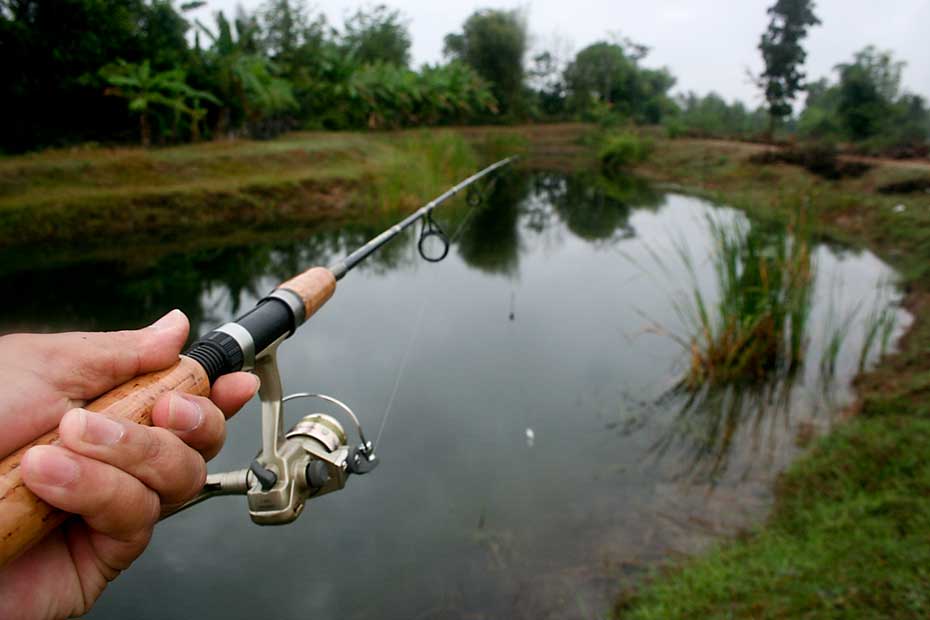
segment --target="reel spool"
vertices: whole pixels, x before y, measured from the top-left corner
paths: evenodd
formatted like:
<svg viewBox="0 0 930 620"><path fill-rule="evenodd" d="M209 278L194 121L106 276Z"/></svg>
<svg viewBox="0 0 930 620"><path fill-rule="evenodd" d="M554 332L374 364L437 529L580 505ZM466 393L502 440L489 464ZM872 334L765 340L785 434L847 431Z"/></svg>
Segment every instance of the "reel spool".
<svg viewBox="0 0 930 620"><path fill-rule="evenodd" d="M261 525L279 525L293 522L303 512L306 501L344 488L350 474L360 475L372 471L379 463L356 415L345 403L325 394L297 393L281 398L281 384L274 347L271 352L257 360L256 373L261 379L259 394L262 401L262 449L247 469L210 475L199 495L173 512L165 514L163 518L215 496L226 495L246 495L251 521ZM323 413L306 414L286 433L282 432L284 417L284 403L298 399L317 399L335 405L351 419L359 439L359 444L351 445L345 428L334 416Z"/></svg>

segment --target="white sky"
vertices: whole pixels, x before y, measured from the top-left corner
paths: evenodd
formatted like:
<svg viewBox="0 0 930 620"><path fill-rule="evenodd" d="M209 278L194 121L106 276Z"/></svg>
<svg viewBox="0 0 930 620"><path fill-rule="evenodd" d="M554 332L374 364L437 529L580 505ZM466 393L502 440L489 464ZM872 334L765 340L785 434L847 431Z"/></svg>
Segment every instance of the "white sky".
<svg viewBox="0 0 930 620"><path fill-rule="evenodd" d="M529 0L519 3L496 0L453 2L438 0L384 0L387 5L400 10L408 19L413 42L412 52L414 64L441 61L443 37L450 32L459 31L464 20L477 8L522 8L527 12L534 49L556 46L560 52L576 52L589 44L617 32L653 48L645 62L646 66L667 66L678 79L675 91L694 90L701 95L713 89L728 99L737 98L754 105L761 100L746 76L746 71L760 72L761 62L756 45L767 23L766 9L775 0ZM902 81L905 89L930 99L930 0L816 0L816 12L824 24L812 30L807 41L807 73L810 80L831 74L833 65L851 59L854 52L869 44L892 50L896 59L907 61ZM363 3L318 0L309 4L326 14L333 24L340 25L344 16ZM210 0L208 6L194 13L202 19L219 8L231 14L238 3L251 11L262 4L262 0Z"/></svg>

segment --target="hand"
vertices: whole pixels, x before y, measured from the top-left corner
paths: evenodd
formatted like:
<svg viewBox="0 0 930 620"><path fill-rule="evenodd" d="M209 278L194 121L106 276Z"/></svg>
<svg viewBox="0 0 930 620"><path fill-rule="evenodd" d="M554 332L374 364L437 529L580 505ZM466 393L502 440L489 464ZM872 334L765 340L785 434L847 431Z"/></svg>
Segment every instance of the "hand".
<svg viewBox="0 0 930 620"><path fill-rule="evenodd" d="M0 619L66 618L86 613L109 583L145 550L163 506L179 504L195 496L206 478L206 461L219 452L225 437L225 421L257 392L258 378L243 372L220 377L213 385L211 399L178 393L165 394L153 407L153 428L135 424L79 409L86 403L132 377L174 365L190 328L182 312L173 311L148 328L126 332L4 336L0 341L0 459L57 426L61 440L61 446L36 446L25 453L21 465L24 482L35 494L53 506L75 515L43 541L0 570Z"/></svg>

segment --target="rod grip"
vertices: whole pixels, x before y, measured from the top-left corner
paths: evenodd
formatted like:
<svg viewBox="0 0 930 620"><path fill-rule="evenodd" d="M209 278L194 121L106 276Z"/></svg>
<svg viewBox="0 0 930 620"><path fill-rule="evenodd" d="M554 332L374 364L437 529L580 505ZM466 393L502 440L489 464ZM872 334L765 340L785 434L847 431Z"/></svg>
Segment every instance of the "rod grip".
<svg viewBox="0 0 930 620"><path fill-rule="evenodd" d="M297 294L304 303L305 313L304 321L308 319L333 296L336 286L336 280L333 274L329 269L322 267L314 267L300 274L281 284L278 288L287 289Z"/></svg>
<svg viewBox="0 0 930 620"><path fill-rule="evenodd" d="M24 484L20 469L21 458L29 448L38 445L58 444L59 439L57 431L49 432L0 461L0 568L37 543L66 520L69 515L49 505L32 493ZM175 390L206 397L210 392L209 379L199 363L182 355L178 362L167 369L140 376L123 383L84 407L89 410L150 426L153 404L163 394Z"/></svg>

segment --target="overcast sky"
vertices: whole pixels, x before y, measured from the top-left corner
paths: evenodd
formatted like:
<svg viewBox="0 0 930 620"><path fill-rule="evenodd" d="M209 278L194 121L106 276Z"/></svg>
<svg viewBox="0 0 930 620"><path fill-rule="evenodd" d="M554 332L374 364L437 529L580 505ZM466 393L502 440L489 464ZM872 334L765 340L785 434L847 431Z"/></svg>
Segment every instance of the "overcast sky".
<svg viewBox="0 0 930 620"><path fill-rule="evenodd" d="M761 101L746 76L747 69L757 73L762 67L756 44L767 23L766 9L774 0L531 0L520 3L502 1L394 0L385 3L400 10L408 20L413 42L412 53L415 64L441 61L443 35L460 29L465 19L477 8L521 8L527 12L533 50L554 47L561 53L576 52L591 43L617 33L649 46L652 51L644 63L648 66L667 66L678 79L675 91L693 90L701 94L714 90L730 99L738 98L753 105ZM816 0L816 12L824 24L812 30L806 44L808 51L807 73L811 80L831 74L833 65L851 59L853 53L870 43L893 51L895 58L908 62L902 78L906 89L930 98L930 0ZM330 22L341 26L344 15L363 3L318 0L309 4L328 15ZM251 11L262 4L261 0L210 0L208 6L198 11L198 16L220 9L232 13L238 3Z"/></svg>

